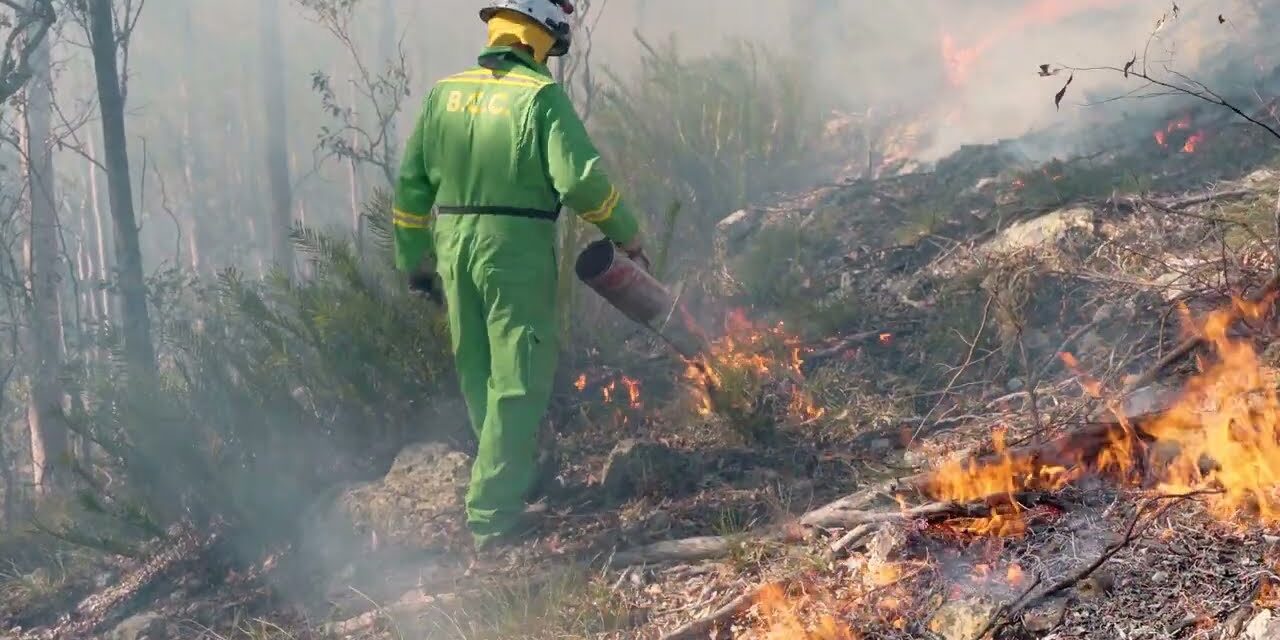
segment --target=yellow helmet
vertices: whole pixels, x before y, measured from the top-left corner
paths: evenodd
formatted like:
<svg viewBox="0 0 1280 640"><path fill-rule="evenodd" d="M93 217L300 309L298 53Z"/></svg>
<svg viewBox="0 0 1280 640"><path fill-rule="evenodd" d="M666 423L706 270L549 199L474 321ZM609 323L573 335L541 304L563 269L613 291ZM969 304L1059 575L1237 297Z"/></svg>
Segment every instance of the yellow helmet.
<svg viewBox="0 0 1280 640"><path fill-rule="evenodd" d="M545 29L554 37L555 42L547 55L560 56L567 54L572 42L572 31L569 19L576 9L570 0L492 0L489 5L480 11L480 18L487 23L495 15L501 11L512 11L528 17Z"/></svg>

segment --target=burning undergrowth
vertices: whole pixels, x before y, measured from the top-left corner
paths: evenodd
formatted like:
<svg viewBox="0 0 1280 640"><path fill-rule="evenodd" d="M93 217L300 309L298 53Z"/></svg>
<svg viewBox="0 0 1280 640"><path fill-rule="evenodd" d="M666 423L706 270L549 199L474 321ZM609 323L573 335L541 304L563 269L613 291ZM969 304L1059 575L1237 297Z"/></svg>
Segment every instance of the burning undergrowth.
<svg viewBox="0 0 1280 640"><path fill-rule="evenodd" d="M1054 491L1087 477L1098 477L1168 493L1211 492L1217 494L1207 499L1222 516L1249 522L1273 522L1280 494L1280 401L1277 397L1275 372L1264 366L1251 340L1229 333L1238 321L1261 321L1274 301L1274 295L1259 304L1236 299L1232 307L1214 312L1193 327L1194 336L1211 347L1211 353L1200 360L1200 373L1189 379L1179 400L1156 416L1130 420L1113 405L1114 423L1099 424L1087 438L1067 436L1045 447L1009 448L999 432L993 441L994 455L948 463L930 474L923 484L924 493L935 499L964 502L1004 495L1014 505L1018 494L1029 491ZM1096 381L1082 379L1084 389L1095 394L1102 392ZM1078 366L1069 354L1063 355L1070 365Z"/></svg>
<svg viewBox="0 0 1280 640"><path fill-rule="evenodd" d="M666 413L681 419L693 416L718 425L749 443L772 439L779 425L809 423L826 414L810 394L804 369L806 352L811 348L783 322L771 324L751 320L743 309L733 309L726 314L720 336L710 341L706 354L683 362L683 371L676 380L651 392L638 378L619 371L605 370L579 373L573 380L573 388L599 411L609 414L614 424L627 428L663 418Z"/></svg>
<svg viewBox="0 0 1280 640"><path fill-rule="evenodd" d="M861 518L876 525L854 545L865 550L839 563L834 571L847 577L823 589L793 587L788 596L773 588L761 594L756 616L758 637L784 639L915 637L926 629L948 639L970 640L1015 623L1034 634L1065 624L1069 600L1079 610L1115 608L1124 596L1113 593L1121 586L1162 589L1162 584L1188 582L1175 571L1198 561L1196 553L1220 559L1223 540L1232 540L1231 562L1252 572L1264 567L1262 533L1275 523L1280 496L1280 406L1276 372L1265 364L1242 327L1260 328L1274 307L1275 295L1266 295L1259 303L1239 300L1194 322L1183 312L1191 337L1208 348L1176 400L1156 413L1130 418L1113 402L1111 417L1040 444L1009 445L1003 428L995 431L990 454L954 460L907 481L896 494L903 517L897 521ZM1128 603L1160 620L1150 637L1201 636L1251 600L1265 597L1267 579L1241 578L1175 619L1151 602ZM1101 384L1078 372L1080 384L1088 394L1102 395ZM1082 624L1061 637L1092 637ZM861 524L833 546L834 550L869 524ZM1104 572L1098 569L1112 557L1122 557ZM1070 355L1062 354L1070 367L1080 367ZM926 507L910 506L923 498Z"/></svg>
<svg viewBox="0 0 1280 640"><path fill-rule="evenodd" d="M825 411L816 405L805 389L802 353L806 348L799 337L789 332L783 322L770 326L750 321L742 310L735 310L727 317L724 335L712 343L709 353L700 359L689 361L684 376L689 383L696 410L701 416L720 416L735 430L754 438L764 438L776 423L792 420L804 422L819 419Z"/></svg>

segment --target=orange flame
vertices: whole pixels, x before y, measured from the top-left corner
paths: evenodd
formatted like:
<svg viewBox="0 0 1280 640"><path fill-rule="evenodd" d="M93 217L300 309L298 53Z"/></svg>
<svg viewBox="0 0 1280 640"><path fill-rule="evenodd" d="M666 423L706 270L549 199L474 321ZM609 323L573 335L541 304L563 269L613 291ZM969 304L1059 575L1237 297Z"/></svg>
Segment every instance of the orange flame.
<svg viewBox="0 0 1280 640"><path fill-rule="evenodd" d="M775 585L771 585L763 590L757 600L759 614L767 629L761 637L765 640L857 640L860 636L828 614L822 615L814 626L808 625L802 619L799 606L788 598L781 588Z"/></svg>
<svg viewBox="0 0 1280 640"><path fill-rule="evenodd" d="M587 376L584 374L580 374L575 381L574 384L575 389L580 392L586 389L587 381Z"/></svg>
<svg viewBox="0 0 1280 640"><path fill-rule="evenodd" d="M993 434L995 455L986 460L965 460L947 463L930 475L925 492L936 498L966 502L1005 496L1012 509L996 511L990 518L967 524L969 533L1017 534L1023 526L1014 494L1024 490L1055 490L1089 472L1133 483L1135 453L1157 451L1168 457L1149 464L1157 490L1168 494L1212 490L1214 512L1225 519L1246 515L1265 524L1280 521L1280 401L1276 372L1264 366L1251 341L1230 336L1228 330L1239 320L1256 320L1267 315L1274 299L1258 303L1236 300L1231 307L1210 313L1202 322L1191 326L1212 350L1202 362L1202 371L1189 380L1175 404L1155 419L1133 426L1116 410L1123 430L1110 433L1094 460L1086 462L1082 453L1063 451L1065 458L1076 460L1067 466L1047 466L1027 455L1016 455L1006 448L1003 429ZM1143 448L1134 432L1138 429L1158 446ZM1101 393L1097 383L1081 375L1086 391ZM1061 354L1068 366L1079 373L1079 363L1069 354Z"/></svg>
<svg viewBox="0 0 1280 640"><path fill-rule="evenodd" d="M984 35L973 45L965 47L958 45L951 34L943 33L939 42L945 70L948 81L955 86L964 84L976 63L1000 42L1012 35L1025 33L1028 27L1056 22L1066 17L1094 8L1123 5L1122 0L1035 0L1024 5L1022 9Z"/></svg>
<svg viewBox="0 0 1280 640"><path fill-rule="evenodd" d="M1182 149L1183 153L1194 153L1199 143L1204 139L1205 135L1204 131L1199 131L1189 136Z"/></svg>
<svg viewBox="0 0 1280 640"><path fill-rule="evenodd" d="M623 375L621 381L627 391L629 404L631 408L636 409L642 408L640 389L640 383L636 380Z"/></svg>
<svg viewBox="0 0 1280 640"><path fill-rule="evenodd" d="M804 380L802 346L798 337L791 335L782 322L770 327L757 325L748 319L744 311L735 308L726 318L726 335L712 343L709 359L688 361L684 377L692 383L698 414L709 415L716 411L716 390L723 389L727 376L754 381L756 386L767 381L789 381L790 398L788 408L789 414L804 421L817 419L825 413L799 385Z"/></svg>
<svg viewBox="0 0 1280 640"><path fill-rule="evenodd" d="M1192 124L1190 115L1185 115L1179 118L1169 121L1164 127L1153 132L1153 138L1159 147L1168 147L1170 134L1176 131L1185 131L1191 129ZM1206 133L1202 131L1196 131L1187 137L1180 149L1182 153L1194 153L1206 137Z"/></svg>

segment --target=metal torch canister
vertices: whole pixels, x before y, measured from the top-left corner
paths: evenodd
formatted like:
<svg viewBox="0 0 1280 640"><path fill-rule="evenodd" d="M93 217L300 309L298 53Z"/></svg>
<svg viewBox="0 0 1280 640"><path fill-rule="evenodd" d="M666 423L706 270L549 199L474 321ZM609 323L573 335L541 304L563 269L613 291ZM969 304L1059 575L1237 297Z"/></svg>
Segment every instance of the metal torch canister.
<svg viewBox="0 0 1280 640"><path fill-rule="evenodd" d="M613 242L603 239L589 244L576 259L575 272L580 279L631 320L655 332L685 358L692 360L706 353L707 341L704 334L681 305L659 281L617 249Z"/></svg>

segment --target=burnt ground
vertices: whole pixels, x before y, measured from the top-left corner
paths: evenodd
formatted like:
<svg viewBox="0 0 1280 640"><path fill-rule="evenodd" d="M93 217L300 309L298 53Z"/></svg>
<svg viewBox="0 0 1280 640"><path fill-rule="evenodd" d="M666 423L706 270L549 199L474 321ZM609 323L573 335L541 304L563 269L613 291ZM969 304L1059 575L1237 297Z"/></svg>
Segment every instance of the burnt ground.
<svg viewBox="0 0 1280 640"><path fill-rule="evenodd" d="M731 400L718 413L698 414L699 385L685 378L684 365L641 336L631 336L616 353L571 359L555 401L557 476L548 486L549 517L533 540L507 552L476 557L469 551L458 505L466 477L466 454L427 444L405 450L385 481L347 488L317 512L300 547L275 554L250 571L205 567L168 582L108 618L109 637L314 638L661 637L746 595L747 606L691 637L974 639L985 628L1009 638L1267 638L1280 533L1258 512L1211 513L1213 493L1174 499L1157 487L1093 477L1045 492L1018 516L1024 526L995 535L973 530L985 522L946 515L892 519L869 537L833 553L850 526L801 526L802 515L845 495L990 452L996 432L1011 446L1034 446L1107 413L1081 379L1097 380L1109 399L1182 339L1179 308L1194 316L1225 306L1234 294L1256 292L1271 275L1280 174L1266 169L1271 147L1247 128L1218 123L1193 154L1173 142L1157 149L1128 147L1083 160L1030 163L1003 145L964 148L926 173L831 185L734 216L721 225L717 267L691 280L689 303L707 326L724 327L735 348L773 363L767 375L748 371L723 385ZM23 573L24 592L7 594L3 628L51 626L68 606L134 569L138 563L98 561L54 578ZM1187 358L1120 403L1132 414L1158 410L1197 368ZM615 559L649 544L711 536L719 546L699 559L662 557L624 566ZM1280 364L1270 320L1232 329L1257 348L1264 372ZM879 509L888 514L929 500L915 494ZM752 342L782 322L787 340ZM1061 351L1079 360L1076 372L1062 364Z"/></svg>

